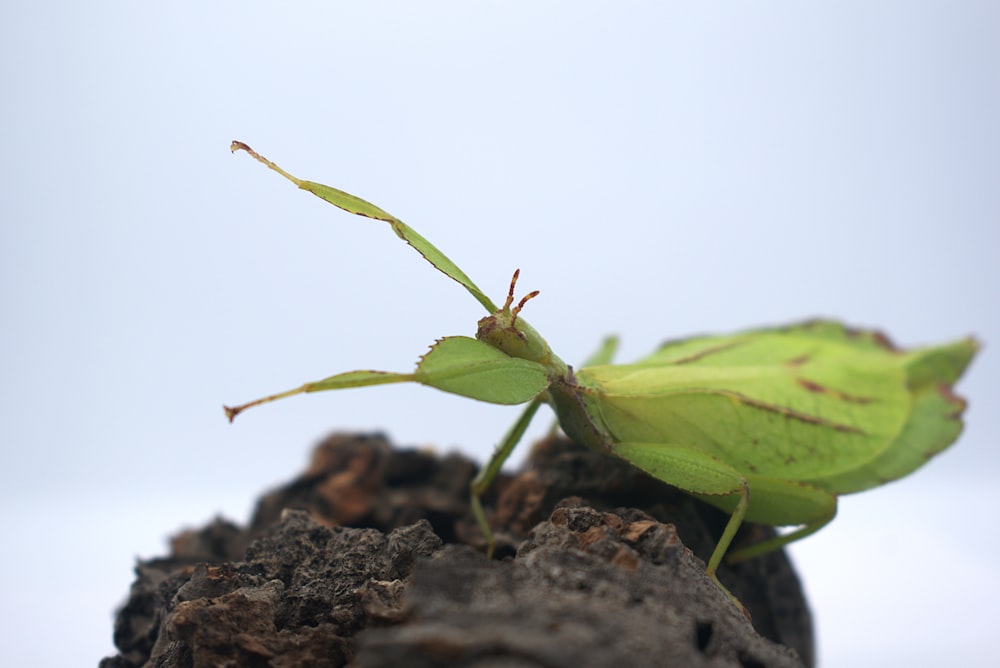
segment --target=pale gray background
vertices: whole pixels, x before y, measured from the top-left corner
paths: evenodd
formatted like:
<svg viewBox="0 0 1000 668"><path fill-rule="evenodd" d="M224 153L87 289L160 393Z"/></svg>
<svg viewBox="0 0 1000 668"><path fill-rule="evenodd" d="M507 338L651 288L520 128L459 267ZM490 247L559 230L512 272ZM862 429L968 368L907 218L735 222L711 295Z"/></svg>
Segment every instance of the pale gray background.
<svg viewBox="0 0 1000 668"><path fill-rule="evenodd" d="M956 446L910 479L843 500L837 522L791 550L813 604L823 666L985 665L993 651L1000 580L994 567L998 468L1000 300L1000 5L991 2L491 3L8 2L0 12L2 123L0 422L4 590L0 632L11 665L92 665L111 650L112 612L126 595L133 558L164 553L167 534L221 514L245 522L255 495L299 472L313 443L333 429L386 429L399 444L430 444L484 458L517 412L416 388L384 387L292 400L226 424L220 406L356 367L407 371L436 336L472 333L481 308L462 289L426 265L383 226L340 214L244 156L230 156L229 140L241 138L297 175L355 191L399 215L450 254L482 287L502 299L511 270L521 266L523 289L542 289L529 318L566 361L582 360L609 331L623 335L622 359L635 358L666 338L828 315L884 329L906 346L976 334L987 346L959 390L971 398L967 432Z"/></svg>

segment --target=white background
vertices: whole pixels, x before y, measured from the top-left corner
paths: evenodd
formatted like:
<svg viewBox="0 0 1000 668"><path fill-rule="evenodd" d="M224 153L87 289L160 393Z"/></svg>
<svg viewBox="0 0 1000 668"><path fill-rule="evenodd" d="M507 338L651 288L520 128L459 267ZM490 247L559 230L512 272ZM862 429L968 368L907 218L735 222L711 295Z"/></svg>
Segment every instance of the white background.
<svg viewBox="0 0 1000 668"><path fill-rule="evenodd" d="M9 665L92 665L111 652L113 610L126 596L134 558L163 554L167 535L222 515L244 522L258 493L297 474L314 443L333 429L388 431L397 443L457 449L482 460L517 412L420 389L392 386L289 400L226 423L220 407L355 367L405 371L437 336L472 333L482 307L378 224L342 214L227 147L240 138L293 173L364 196L404 219L445 251L486 290L501 300L513 268L522 268L521 288L542 290L525 315L566 361L581 361L609 331L623 335L622 360L638 357L667 338L824 316L884 329L905 346L974 334L987 345L958 389L970 398L967 431L955 447L909 479L843 500L834 524L791 549L814 609L822 666L982 666L992 657L1000 579L995 570L1000 378L1000 9L992 2L850 2L748 3L197 2L6 3L0 11L0 170L0 412L3 600L0 630Z"/></svg>

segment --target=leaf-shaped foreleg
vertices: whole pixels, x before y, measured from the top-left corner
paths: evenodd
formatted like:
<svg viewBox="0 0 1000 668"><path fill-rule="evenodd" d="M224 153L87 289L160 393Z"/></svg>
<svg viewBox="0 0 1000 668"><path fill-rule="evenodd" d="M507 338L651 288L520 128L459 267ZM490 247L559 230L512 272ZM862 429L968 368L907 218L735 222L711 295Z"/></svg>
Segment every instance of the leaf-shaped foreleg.
<svg viewBox="0 0 1000 668"><path fill-rule="evenodd" d="M447 392L495 404L512 405L528 402L544 391L549 383L545 367L537 363L512 357L478 340L469 337L453 336L438 340L418 363L414 373L400 373L370 370L361 370L342 373L317 381L304 384L296 388L233 407L224 407L230 422L239 414L248 408L298 394L402 382L415 382Z"/></svg>

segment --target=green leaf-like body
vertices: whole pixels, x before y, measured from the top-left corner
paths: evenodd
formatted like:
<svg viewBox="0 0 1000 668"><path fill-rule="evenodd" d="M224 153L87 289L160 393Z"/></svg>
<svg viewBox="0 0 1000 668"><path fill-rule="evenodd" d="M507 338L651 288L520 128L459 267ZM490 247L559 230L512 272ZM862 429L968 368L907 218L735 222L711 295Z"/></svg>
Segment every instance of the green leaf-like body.
<svg viewBox="0 0 1000 668"><path fill-rule="evenodd" d="M815 321L789 327L752 331L730 336L707 336L669 343L634 364L587 367L576 374L589 418L605 440L604 447L631 458L656 457L655 447L615 449L616 444L678 444L708 455L751 481L750 517L766 523L785 523L773 513L754 509L765 507L766 490L754 489L753 479L779 480L808 485L833 494L856 492L903 477L956 439L964 403L949 390L977 349L972 340L903 353L874 333L851 330L833 322ZM733 500L716 500L724 507L733 506Z"/></svg>
<svg viewBox="0 0 1000 668"><path fill-rule="evenodd" d="M654 353L629 365L610 364L618 340L609 337L577 373L555 355L545 340L519 316L524 304L539 293L531 292L514 305L515 272L505 304L499 310L457 265L412 228L376 205L338 189L294 177L241 142L233 142L232 149L245 151L301 188L346 211L385 222L431 264L467 289L491 314L478 322L477 338L448 337L436 342L411 374L353 370L225 410L230 420L247 408L300 393L402 382L414 382L494 404L529 404L472 485L472 510L489 543L491 532L479 500L526 429L540 403L551 404L565 433L591 448L619 456L645 472L731 512L731 517L706 569L712 577L744 518L773 525L800 524L800 529L737 551L729 557L745 558L766 552L818 530L835 516L838 495L864 490L907 475L953 442L960 433L965 402L950 391L978 349L973 339L908 351L897 350L878 332L849 329L832 321L815 321L724 336L704 336L666 343Z"/></svg>

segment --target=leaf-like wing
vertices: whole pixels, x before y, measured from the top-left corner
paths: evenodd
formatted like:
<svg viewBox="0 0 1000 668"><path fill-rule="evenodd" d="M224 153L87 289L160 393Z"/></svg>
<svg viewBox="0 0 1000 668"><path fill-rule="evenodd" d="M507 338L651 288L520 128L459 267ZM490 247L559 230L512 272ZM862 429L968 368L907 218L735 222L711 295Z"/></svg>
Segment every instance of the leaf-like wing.
<svg viewBox="0 0 1000 668"><path fill-rule="evenodd" d="M952 392L951 385L958 380L978 349L978 345L973 339L965 339L946 345L923 348L906 353L904 359L911 405L906 423L891 447L885 449L874 459L864 467L838 475L830 475L813 481L818 485L846 493L868 489L902 477L922 466L933 456L945 449L957 439L963 428L962 417L966 404L964 400Z"/></svg>
<svg viewBox="0 0 1000 668"><path fill-rule="evenodd" d="M971 353L958 366L941 361L945 354L915 357L894 349L881 334L848 329L834 322L812 322L790 327L747 332L731 336L710 336L665 344L657 352L632 365L590 367L576 374L609 435L617 442L682 443L699 447L744 473L812 483L836 493L856 491L909 473L914 457L900 455L900 449L926 451L932 442L939 451L954 439L954 428L941 426L941 412L925 392L937 380L944 384L956 379ZM924 441L916 435L929 429L939 435ZM911 376L922 376L918 387L912 386ZM947 346L927 350L949 350Z"/></svg>

